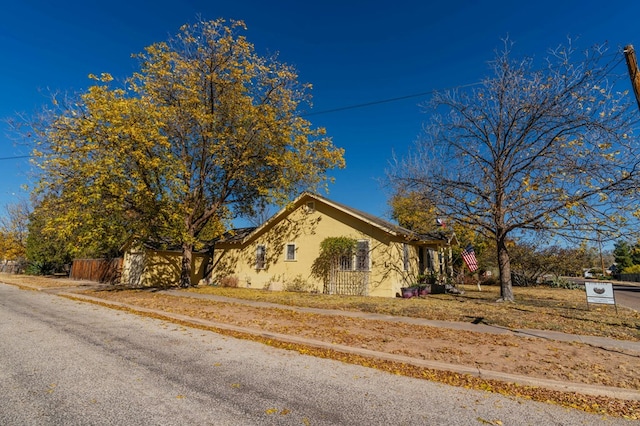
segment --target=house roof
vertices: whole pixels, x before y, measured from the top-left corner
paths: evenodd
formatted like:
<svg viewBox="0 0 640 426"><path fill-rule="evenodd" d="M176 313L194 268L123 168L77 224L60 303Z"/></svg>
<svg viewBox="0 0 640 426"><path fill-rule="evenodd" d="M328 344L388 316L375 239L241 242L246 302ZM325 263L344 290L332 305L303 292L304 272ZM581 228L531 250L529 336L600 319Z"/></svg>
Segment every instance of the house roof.
<svg viewBox="0 0 640 426"><path fill-rule="evenodd" d="M155 251L174 252L182 252L182 245L165 238L159 237L143 239L134 236L130 236L125 242L120 249L122 252L127 251L132 249L137 250L142 249ZM193 253L207 253L214 245L214 241L202 242L202 247L196 251L194 248Z"/></svg>
<svg viewBox="0 0 640 426"><path fill-rule="evenodd" d="M237 228L230 230L226 232L216 240L220 242L233 243L240 243L247 237L253 233L258 227L245 227L243 228Z"/></svg>
<svg viewBox="0 0 640 426"><path fill-rule="evenodd" d="M312 201L319 201L356 218L364 222L376 227L387 233L397 237L403 238L409 241L424 242L440 242L445 241L449 244L457 244L457 240L454 233L437 232L420 234L378 217L334 201L314 193L308 192L304 192L288 206L284 208L270 218L258 227L239 228L227 232L220 237L216 242L221 242L235 244L242 244L263 229L273 223L303 202Z"/></svg>
<svg viewBox="0 0 640 426"><path fill-rule="evenodd" d="M449 241L452 233L439 232L423 233L418 233L393 223L381 218L359 210L345 205L341 203L330 200L317 194L307 193L314 198L321 200L327 204L331 205L358 218L390 233L397 236L404 237L410 240L427 241Z"/></svg>

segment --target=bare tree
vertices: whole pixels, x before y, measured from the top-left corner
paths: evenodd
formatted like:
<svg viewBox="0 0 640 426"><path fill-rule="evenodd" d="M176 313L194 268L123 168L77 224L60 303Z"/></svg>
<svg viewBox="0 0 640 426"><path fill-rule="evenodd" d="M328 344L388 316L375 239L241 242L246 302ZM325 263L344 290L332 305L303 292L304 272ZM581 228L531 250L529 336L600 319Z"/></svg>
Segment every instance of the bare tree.
<svg viewBox="0 0 640 426"><path fill-rule="evenodd" d="M16 260L25 256L29 219L31 212L29 203L25 200L19 200L18 202L6 205L4 215L0 216L0 256L5 259Z"/></svg>
<svg viewBox="0 0 640 426"><path fill-rule="evenodd" d="M601 47L590 48L576 63L576 53L570 45L552 50L541 67L531 59L514 59L510 45L508 41L490 64L493 75L476 88L435 94L427 109L432 115L423 137L405 159L399 160L389 174L394 186L413 190L437 208L439 214L470 227L495 242L501 287L501 300L513 301L510 255L507 241L532 232L584 238L596 229L603 235L617 231L632 216L628 214L640 172L638 142L631 134L636 121L635 106L627 93L616 92L613 69L619 63Z"/></svg>
<svg viewBox="0 0 640 426"><path fill-rule="evenodd" d="M252 226L257 227L261 226L263 224L275 214L276 210L276 206L270 205L263 202L258 202L254 208L252 213L246 214L245 218Z"/></svg>

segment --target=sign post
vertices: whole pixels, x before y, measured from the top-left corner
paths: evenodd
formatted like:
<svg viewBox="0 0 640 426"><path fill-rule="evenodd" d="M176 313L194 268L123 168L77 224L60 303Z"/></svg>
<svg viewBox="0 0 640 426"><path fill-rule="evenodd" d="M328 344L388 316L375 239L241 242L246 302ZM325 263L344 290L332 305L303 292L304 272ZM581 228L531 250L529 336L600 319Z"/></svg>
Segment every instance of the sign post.
<svg viewBox="0 0 640 426"><path fill-rule="evenodd" d="M588 304L613 304L616 309L617 314L617 306L615 300L614 292L612 283L602 282L585 282L585 286L587 301Z"/></svg>

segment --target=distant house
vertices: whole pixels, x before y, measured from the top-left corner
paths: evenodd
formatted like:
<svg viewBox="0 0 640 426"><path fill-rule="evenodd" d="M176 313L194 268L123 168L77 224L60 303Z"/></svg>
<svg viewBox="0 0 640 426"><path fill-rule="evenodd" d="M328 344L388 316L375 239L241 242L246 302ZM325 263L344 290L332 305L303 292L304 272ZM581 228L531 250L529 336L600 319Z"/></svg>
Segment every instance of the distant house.
<svg viewBox="0 0 640 426"><path fill-rule="evenodd" d="M242 287L278 290L303 286L306 290L328 293L393 297L400 293L402 288L416 283L419 275L432 273L444 275L451 273L451 245L457 243L453 233L418 234L389 222L312 193L306 192L259 227L239 229L228 233L215 242L211 279L214 284L231 278ZM339 273L330 280L312 275L312 266L320 254L320 243L328 237L347 237L357 240L357 247L353 253L340 259Z"/></svg>

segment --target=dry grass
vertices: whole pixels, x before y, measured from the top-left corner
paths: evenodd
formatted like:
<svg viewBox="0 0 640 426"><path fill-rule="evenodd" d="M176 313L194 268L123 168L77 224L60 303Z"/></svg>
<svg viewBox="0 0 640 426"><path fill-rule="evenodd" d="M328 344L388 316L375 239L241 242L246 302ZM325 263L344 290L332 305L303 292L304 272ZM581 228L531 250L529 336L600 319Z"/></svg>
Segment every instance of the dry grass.
<svg viewBox="0 0 640 426"><path fill-rule="evenodd" d="M49 288L66 288L77 287L83 285L96 285L94 283L83 281L71 280L66 277L40 276L10 274L4 273L0 273L0 281L18 286L24 287L28 286L46 289Z"/></svg>
<svg viewBox="0 0 640 426"><path fill-rule="evenodd" d="M640 341L640 313L629 309L604 305L587 305L584 290L553 289L545 287L515 288L516 303L495 303L499 296L499 287L485 285L480 292L474 287L466 287L464 295L452 295L444 294L408 299L326 295L295 292L276 292L254 289L219 287L201 287L188 290L197 293L208 294L287 305L351 311L359 311L399 316L416 317L437 320L469 322L478 321L488 324L511 328L549 330L575 334L610 337L625 340ZM5 274L0 274L0 280L18 285L25 284L42 288L73 287L80 285L78 281L58 278Z"/></svg>
<svg viewBox="0 0 640 426"><path fill-rule="evenodd" d="M464 295L430 295L423 298L402 299L347 296L284 292L273 292L253 289L233 288L205 287L188 290L195 293L209 294L295 306L299 306L350 311L360 311L400 316L416 317L437 320L469 322L476 321L503 327L548 330L577 334L609 337L636 341L640 340L640 313L624 308L605 305L587 305L584 291L578 290L554 289L545 287L523 288L515 288L516 303L495 303L499 296L499 287L483 287L481 292L474 288L466 288Z"/></svg>

